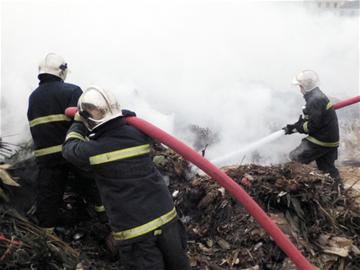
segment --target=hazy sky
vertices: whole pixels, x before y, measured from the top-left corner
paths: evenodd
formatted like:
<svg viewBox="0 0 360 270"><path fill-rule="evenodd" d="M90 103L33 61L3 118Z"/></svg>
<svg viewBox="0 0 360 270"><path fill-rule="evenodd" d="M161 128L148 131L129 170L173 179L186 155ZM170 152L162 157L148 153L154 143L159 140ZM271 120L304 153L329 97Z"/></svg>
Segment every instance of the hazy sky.
<svg viewBox="0 0 360 270"><path fill-rule="evenodd" d="M37 65L48 52L55 52L64 56L71 71L66 81L78 84L84 89L90 84L96 84L116 92L123 107L136 111L138 115L191 144L194 139L187 125L193 124L209 128L218 133L220 142L208 150L208 156L212 158L242 147L246 144L267 135L288 123L296 121L304 103L298 90L290 84L294 75L302 69L314 69L319 73L322 90L330 96L340 99L359 94L359 17L343 16L302 5L302 1L201 1L197 0L181 1L75 1L21 1L1 1L1 136L17 134L12 140L18 141L29 137L26 115L28 96L37 85ZM287 153L298 143L301 136L296 135L284 137L259 153L273 162L281 161Z"/></svg>

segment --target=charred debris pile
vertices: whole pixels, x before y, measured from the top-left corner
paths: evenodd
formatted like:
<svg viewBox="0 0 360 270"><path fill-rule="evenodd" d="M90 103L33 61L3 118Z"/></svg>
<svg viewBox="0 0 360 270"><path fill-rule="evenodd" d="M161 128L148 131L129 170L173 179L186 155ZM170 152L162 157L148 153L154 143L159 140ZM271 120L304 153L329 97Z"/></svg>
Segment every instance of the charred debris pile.
<svg viewBox="0 0 360 270"><path fill-rule="evenodd" d="M319 172L312 167L294 163L288 163L283 165L273 166L246 165L223 168L225 172L245 189L269 215L276 224L290 237L293 242L318 269L327 270L360 269L360 206L355 197L360 195L349 189L343 190L334 183L333 179ZM168 183L180 217L188 233L188 253L193 269L203 270L236 269L250 270L263 269L297 269L266 233L246 211L221 187L212 179L205 175L191 175L188 163L170 149L158 148L154 154L154 161ZM74 269L78 262L82 262L82 269L119 269L119 262L115 261L105 250L104 235L99 238L99 229L90 215L76 226L68 227L61 237L67 244L55 237L47 235L17 213L11 205L11 197L17 196L10 196L8 203L3 199L0 205L0 269ZM25 185L27 174L22 174L17 171L21 178L17 181ZM64 211L78 216L78 212L64 207ZM0 182L4 195L7 188ZM34 163L24 163L28 166L34 166ZM71 196L73 205L78 205Z"/></svg>
<svg viewBox="0 0 360 270"><path fill-rule="evenodd" d="M74 249L57 237L47 233L40 228L34 225L22 216L14 209L0 205L0 265L1 269L55 269L74 269L78 263L80 252Z"/></svg>
<svg viewBox="0 0 360 270"><path fill-rule="evenodd" d="M223 168L226 173L246 190L269 215L274 222L283 230L314 265L322 269L360 269L360 206L355 199L360 195L351 189L343 190L337 185L332 178L321 173L312 167L295 163L289 163L278 166L268 166L248 165ZM170 186L178 211L187 230L189 237L189 253L192 265L196 269L296 269L275 243L245 210L241 205L210 177L197 175L189 179L186 173L186 162L171 151L164 155L166 159L160 167L161 171L171 179Z"/></svg>
<svg viewBox="0 0 360 270"><path fill-rule="evenodd" d="M24 204L12 204L12 198L21 196L34 191L30 189L26 190L16 182L9 171L13 170L9 166L4 164L0 166L0 268L12 270L19 269L74 269L78 263L80 252L74 249L69 245L57 237L47 233L42 229L33 224L20 213L23 208ZM24 185L27 189L30 185ZM21 183L23 179L18 179ZM33 165L35 163L26 163ZM15 190L19 190L18 194Z"/></svg>

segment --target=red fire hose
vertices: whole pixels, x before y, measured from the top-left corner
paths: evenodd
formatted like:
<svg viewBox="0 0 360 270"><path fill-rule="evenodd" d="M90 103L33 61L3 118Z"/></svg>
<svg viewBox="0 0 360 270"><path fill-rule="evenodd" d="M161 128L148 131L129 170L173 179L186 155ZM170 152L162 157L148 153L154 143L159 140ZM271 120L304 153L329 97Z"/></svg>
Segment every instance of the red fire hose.
<svg viewBox="0 0 360 270"><path fill-rule="evenodd" d="M301 253L288 238L273 222L253 199L233 180L223 172L195 151L172 136L146 121L136 117L127 117L124 121L136 127L151 137L159 141L173 149L187 160L196 165L214 179L221 185L234 197L238 200L274 240L277 244L290 258L299 269L304 270L311 270L315 269L311 265ZM68 109L64 112L67 116L72 117L75 115L77 108L73 107Z"/></svg>
<svg viewBox="0 0 360 270"><path fill-rule="evenodd" d="M197 166L218 182L221 185L235 198L242 204L245 208L267 232L274 240L278 245L290 258L299 269L304 270L309 270L314 268L311 265L301 253L288 238L273 222L253 199L233 180L218 168L212 164L195 151L172 136L144 120L134 117L126 117L126 122L136 127L151 137L162 142L163 143L173 149L187 160L191 162Z"/></svg>
<svg viewBox="0 0 360 270"><path fill-rule="evenodd" d="M351 98L338 102L335 104L333 106L334 109L338 109L351 105L355 103L360 102L360 96L354 96L356 97Z"/></svg>
<svg viewBox="0 0 360 270"><path fill-rule="evenodd" d="M127 117L124 121L136 127L151 137L163 143L173 149L187 160L191 162L197 166L218 182L221 185L234 197L240 202L243 206L255 219L273 239L277 244L289 257L297 267L299 270L310 270L314 269L312 266L295 246L288 238L251 197L233 180L223 172L195 151L172 136L146 121L136 117ZM353 104L360 101L360 96L342 101L333 105L336 110L337 109ZM74 116L77 108L68 108L65 113L69 117Z"/></svg>

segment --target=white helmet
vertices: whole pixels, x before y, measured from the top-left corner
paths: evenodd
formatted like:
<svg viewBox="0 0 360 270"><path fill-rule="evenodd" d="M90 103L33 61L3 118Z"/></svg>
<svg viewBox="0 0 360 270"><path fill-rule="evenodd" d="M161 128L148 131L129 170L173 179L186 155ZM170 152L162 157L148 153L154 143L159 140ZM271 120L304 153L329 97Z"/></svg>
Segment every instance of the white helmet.
<svg viewBox="0 0 360 270"><path fill-rule="evenodd" d="M318 87L319 82L319 78L316 72L315 72L311 70L303 70L295 77L294 77L292 82L294 85L298 85L303 87L305 92L311 91L312 90L317 87Z"/></svg>
<svg viewBox="0 0 360 270"><path fill-rule="evenodd" d="M122 112L119 104L114 95L110 92L100 88L96 86L89 86L86 90L80 97L78 103L78 111L80 115L82 121L90 131L111 120L117 117L122 116Z"/></svg>
<svg viewBox="0 0 360 270"><path fill-rule="evenodd" d="M39 70L38 74L50 74L58 77L62 79L63 80L65 80L68 70L67 64L64 59L60 56L54 53L50 53L45 56L45 58L40 62L39 66Z"/></svg>

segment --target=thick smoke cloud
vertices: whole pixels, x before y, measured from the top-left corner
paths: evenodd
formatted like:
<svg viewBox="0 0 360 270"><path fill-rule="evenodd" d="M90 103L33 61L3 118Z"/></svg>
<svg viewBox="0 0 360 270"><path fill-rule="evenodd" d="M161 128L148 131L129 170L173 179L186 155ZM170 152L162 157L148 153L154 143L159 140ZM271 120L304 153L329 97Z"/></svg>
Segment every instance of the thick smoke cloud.
<svg viewBox="0 0 360 270"><path fill-rule="evenodd" d="M1 96L1 135L21 134L10 138L16 142L29 137L26 115L28 96L37 84L37 64L49 52L57 52L65 57L72 72L68 77L68 81L79 85L84 89L91 84L100 85L115 92L123 107L136 111L138 115L194 146L196 139L190 125L207 128L216 134L216 142L207 149L206 155L211 159L238 149L279 129L287 123L296 121L304 103L299 91L290 85L292 77L301 69L308 68L316 70L321 77L321 87L329 96L341 99L359 94L359 16L342 16L330 11L322 11L300 1L295 2L215 1L65 1L2 1ZM285 137L251 155L244 157L244 162L256 160L263 163L284 161L288 152L299 143L300 135Z"/></svg>

